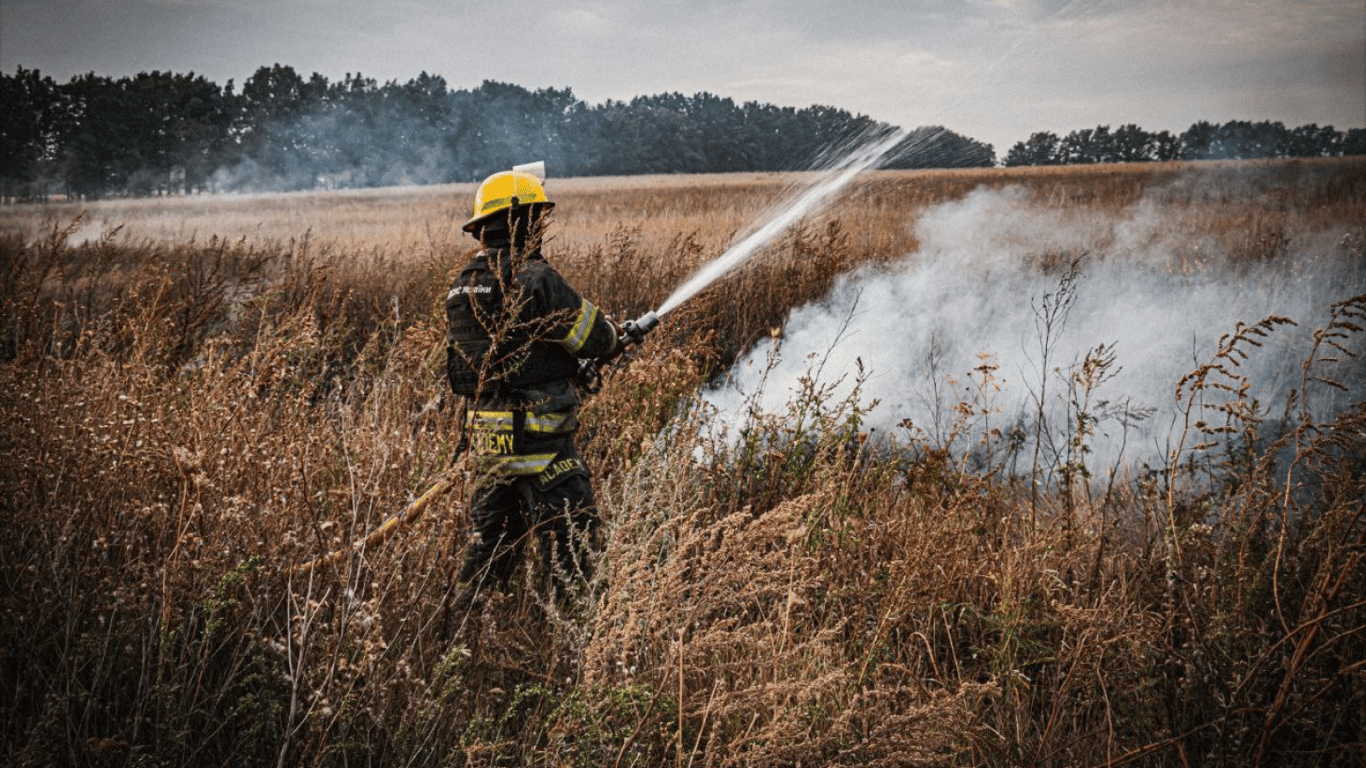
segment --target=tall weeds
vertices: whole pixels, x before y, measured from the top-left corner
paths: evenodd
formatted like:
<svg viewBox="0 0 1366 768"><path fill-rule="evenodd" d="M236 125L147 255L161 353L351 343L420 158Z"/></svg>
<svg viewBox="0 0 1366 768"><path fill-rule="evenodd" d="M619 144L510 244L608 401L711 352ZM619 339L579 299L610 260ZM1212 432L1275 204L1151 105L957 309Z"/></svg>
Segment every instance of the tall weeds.
<svg viewBox="0 0 1366 768"><path fill-rule="evenodd" d="M849 224L862 214L841 213L795 229L765 260L726 279L670 318L629 365L612 371L583 412L582 451L596 472L606 536L595 578L578 601L556 601L528 557L516 591L470 608L453 602L453 580L467 536L462 481L430 512L390 541L305 575L288 568L357 540L426 488L454 461L455 413L443 392L441 303L461 248L422 249L406 257L319 240L128 242L117 235L77 243L70 220L33 237L2 237L0 412L0 756L12 765L1343 765L1366 759L1366 535L1362 485L1366 408L1359 404L1331 416L1299 398L1276 419L1249 398L1238 362L1286 325L1277 317L1238 327L1174 389L1189 419L1166 464L1135 475L1108 474L1100 499L1088 432L1099 419L1121 418L1093 395L1116 361L1105 347L1036 384L1039 397L1066 401L1067 438L1019 462L1020 443L992 421L990 360L934 430L870 435L858 389L841 398L809 378L780 416L760 415L722 430L697 393L752 340L772 334L791 305L821 295L837 274L897 237ZM622 316L653 307L704 258L715 233L678 227L669 238L627 226L565 249L570 280ZM1341 300L1305 355L1300 391L1355 385L1366 299ZM873 208L908 210L909 192L881 180L859 191ZM1131 191L1131 178L1072 178L1098 204ZM1040 172L1035 191L1044 198L1066 185ZM961 194L970 181L949 176L943 194Z"/></svg>

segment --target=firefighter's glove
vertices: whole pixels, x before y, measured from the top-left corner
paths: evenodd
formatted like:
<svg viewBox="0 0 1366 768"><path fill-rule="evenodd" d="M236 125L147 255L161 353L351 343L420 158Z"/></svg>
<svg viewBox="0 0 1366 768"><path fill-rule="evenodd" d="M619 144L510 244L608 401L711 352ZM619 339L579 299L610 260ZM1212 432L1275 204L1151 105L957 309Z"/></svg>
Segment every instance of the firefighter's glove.
<svg viewBox="0 0 1366 768"><path fill-rule="evenodd" d="M594 369L598 365L609 363L619 357L624 353L631 342L625 331L625 324L619 325L611 323L614 333L614 342L610 349L592 360L581 361L580 370L580 377L583 378L585 372L583 363L587 361ZM596 369L592 373L596 374Z"/></svg>
<svg viewBox="0 0 1366 768"><path fill-rule="evenodd" d="M629 342L624 330L624 326L615 327L615 342L611 348L596 360L604 363L612 361L624 353Z"/></svg>

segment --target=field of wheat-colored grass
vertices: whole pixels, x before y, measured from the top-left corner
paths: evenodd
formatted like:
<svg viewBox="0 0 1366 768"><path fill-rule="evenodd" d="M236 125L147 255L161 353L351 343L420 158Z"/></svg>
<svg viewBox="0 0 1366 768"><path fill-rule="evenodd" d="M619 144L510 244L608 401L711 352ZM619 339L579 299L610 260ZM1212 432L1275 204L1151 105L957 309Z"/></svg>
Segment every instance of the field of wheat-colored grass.
<svg viewBox="0 0 1366 768"><path fill-rule="evenodd" d="M1241 360L1281 329L1285 318L1247 317L1169 386L1186 415L1165 462L1111 477L1082 459L1094 413L1085 394L1115 363L1098 354L1074 371L1073 449L1049 466L1008 467L969 446L916 437L870 439L865 402L812 385L794 392L782 414L755 414L721 438L698 394L757 341L777 336L790 310L824 296L842 273L917 255L915 221L928 210L982 188L1018 187L1032 204L1078 221L1118 216L1144 199L1172 212L1170 270L1235 269L1319 241L1347 281L1301 355L1303 384L1357 392L1366 315L1366 161L1341 160L867 173L839 199L676 311L585 403L579 444L595 476L604 528L595 577L572 601L555 600L531 556L511 592L467 608L454 602L454 579L468 535L465 477L414 521L372 548L311 572L290 569L363 537L433 484L455 462L456 414L444 382L443 295L475 244L460 232L473 186L233 197L175 198L0 206L0 760L11 765L1077 766L1361 765L1366 753L1366 401L1321 414L1304 399L1252 404ZM547 256L572 284L621 320L651 308L808 180L799 174L548 180L557 206ZM963 435L984 419L993 371L985 364L951 410ZM1068 283L1059 255L1043 253L1036 267Z"/></svg>

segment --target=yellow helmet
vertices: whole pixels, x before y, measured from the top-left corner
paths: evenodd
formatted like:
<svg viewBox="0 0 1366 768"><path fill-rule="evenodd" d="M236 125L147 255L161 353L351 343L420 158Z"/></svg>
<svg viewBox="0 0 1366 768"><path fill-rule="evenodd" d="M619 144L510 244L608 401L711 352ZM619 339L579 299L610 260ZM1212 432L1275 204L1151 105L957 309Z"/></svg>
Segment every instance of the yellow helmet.
<svg viewBox="0 0 1366 768"><path fill-rule="evenodd" d="M472 232L492 216L510 208L534 205L549 209L555 205L547 196L540 179L529 173L514 170L497 173L487 178L480 186L475 194L472 217L462 228L467 232Z"/></svg>

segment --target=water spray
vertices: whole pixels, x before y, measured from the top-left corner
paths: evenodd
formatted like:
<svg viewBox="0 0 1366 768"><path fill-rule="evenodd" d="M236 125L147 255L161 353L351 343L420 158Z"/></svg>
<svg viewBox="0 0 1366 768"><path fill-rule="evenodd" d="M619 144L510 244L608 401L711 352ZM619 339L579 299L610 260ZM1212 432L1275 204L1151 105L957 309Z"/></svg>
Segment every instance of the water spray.
<svg viewBox="0 0 1366 768"><path fill-rule="evenodd" d="M899 128L876 140L844 155L825 170L834 174L808 189L775 215L772 219L703 267L676 289L659 307L623 324L623 331L637 343L660 322L661 318L746 261L797 221L830 200L859 174L873 167L906 139L910 132Z"/></svg>
<svg viewBox="0 0 1366 768"><path fill-rule="evenodd" d="M855 176L877 164L905 138L908 132L899 128L878 141L861 147L842 158L830 169L835 175L810 188L763 226L705 266L678 288L661 305L656 313L662 317L750 258L754 253L780 235L792 224L829 200L851 182Z"/></svg>

